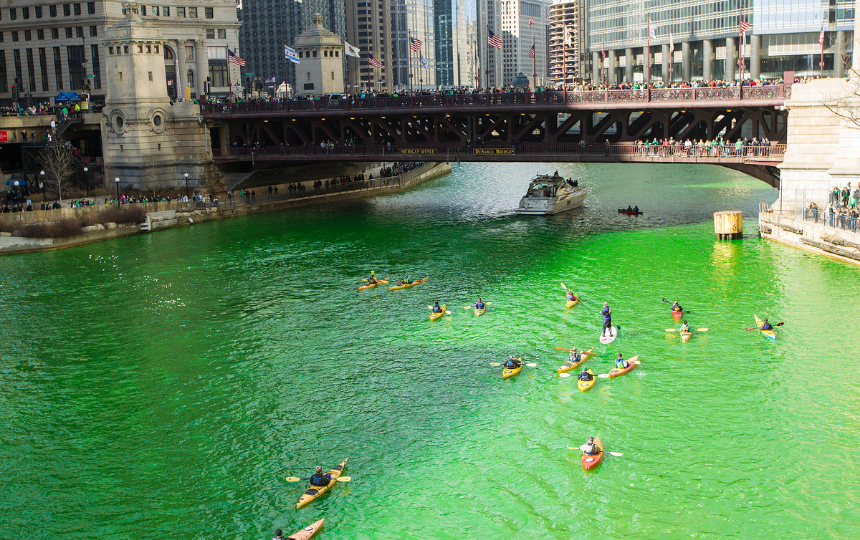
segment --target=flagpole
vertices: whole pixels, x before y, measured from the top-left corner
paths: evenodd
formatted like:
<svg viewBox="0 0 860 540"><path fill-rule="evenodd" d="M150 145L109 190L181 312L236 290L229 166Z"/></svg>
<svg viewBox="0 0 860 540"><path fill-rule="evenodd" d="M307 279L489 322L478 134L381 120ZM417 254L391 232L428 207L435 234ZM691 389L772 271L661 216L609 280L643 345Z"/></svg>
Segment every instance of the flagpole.
<svg viewBox="0 0 860 540"><path fill-rule="evenodd" d="M669 65L669 79L668 83L671 84L673 77L674 50L674 45L672 33L670 27L670 36L669 59L668 58Z"/></svg>
<svg viewBox="0 0 860 540"><path fill-rule="evenodd" d="M487 50L486 59L486 70L485 68L486 76L486 92L488 95L490 91L489 86L489 61L490 49L491 45L489 43L489 37L490 27L488 22L487 26L488 34L488 41L486 46Z"/></svg>
<svg viewBox="0 0 860 540"><path fill-rule="evenodd" d="M602 37L602 42L601 61L602 61L599 72L600 74L600 84L603 85L605 84L604 77L605 71L612 68L605 68L604 65L606 60L605 45L605 32L603 32Z"/></svg>
<svg viewBox="0 0 860 540"><path fill-rule="evenodd" d="M408 45L409 49L409 58L408 62L409 66L409 86L410 96L413 92L412 81L413 77L411 60L412 46L412 40L410 32Z"/></svg>
<svg viewBox="0 0 860 540"><path fill-rule="evenodd" d="M537 86L536 75L536 50L535 46L536 42L536 38L533 34L533 46L532 50L534 54L533 57L533 78L532 82L533 86L536 90Z"/></svg>
<svg viewBox="0 0 860 540"><path fill-rule="evenodd" d="M824 13L822 16L822 27L819 38L820 43L821 47L820 62L820 77L823 78L824 58L824 43L825 39L824 22Z"/></svg>
<svg viewBox="0 0 860 540"><path fill-rule="evenodd" d="M741 27L743 22L743 11L740 7L739 18L739 25L741 41L741 47L739 55L738 63L739 67L739 83L740 91L739 93L742 99L743 90L742 89L744 77L745 59L744 57L745 53L745 33Z"/></svg>
<svg viewBox="0 0 860 540"><path fill-rule="evenodd" d="M645 63L645 71L643 79L643 84L648 84L650 80L650 42L651 26L650 15L648 15L647 20L646 40Z"/></svg>

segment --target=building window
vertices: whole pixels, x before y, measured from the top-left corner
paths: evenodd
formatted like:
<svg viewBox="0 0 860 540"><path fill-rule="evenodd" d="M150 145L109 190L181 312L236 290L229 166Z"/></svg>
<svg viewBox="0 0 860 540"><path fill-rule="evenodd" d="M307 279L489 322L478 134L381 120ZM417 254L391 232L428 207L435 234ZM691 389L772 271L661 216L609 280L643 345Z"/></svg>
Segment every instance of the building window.
<svg viewBox="0 0 860 540"><path fill-rule="evenodd" d="M40 6L36 6L35 9L35 14L36 18L42 18L42 7Z"/></svg>
<svg viewBox="0 0 860 540"><path fill-rule="evenodd" d="M229 86L230 82L229 81L227 60L215 59L209 59L209 75L212 86Z"/></svg>
<svg viewBox="0 0 860 540"><path fill-rule="evenodd" d="M99 89L101 88L100 67L100 63L99 48L98 44L91 44L91 53L93 70L94 88Z"/></svg>
<svg viewBox="0 0 860 540"><path fill-rule="evenodd" d="M189 61L194 59L194 47L192 46L186 46L185 49L186 53L186 57Z"/></svg>
<svg viewBox="0 0 860 540"><path fill-rule="evenodd" d="M57 15L57 6L55 5L49 5L49 15L52 17L56 17Z"/></svg>
<svg viewBox="0 0 860 540"><path fill-rule="evenodd" d="M71 16L71 8L70 4L63 4L63 12L65 17Z"/></svg>
<svg viewBox="0 0 860 540"><path fill-rule="evenodd" d="M153 74L150 70L150 72L148 72L148 79L149 81L153 81Z"/></svg>
<svg viewBox="0 0 860 540"><path fill-rule="evenodd" d="M41 41L42 40L44 40L44 33L43 29L37 29L37 39Z"/></svg>
<svg viewBox="0 0 860 540"><path fill-rule="evenodd" d="M25 30L24 33L24 37L25 41L29 41L32 39L30 30Z"/></svg>
<svg viewBox="0 0 860 540"><path fill-rule="evenodd" d="M0 43L2 43L4 42L4 38L3 34L4 34L1 30L0 32Z"/></svg>
<svg viewBox="0 0 860 540"><path fill-rule="evenodd" d="M188 17L191 18L197 18L197 8L195 7L189 7L188 10Z"/></svg>
<svg viewBox="0 0 860 540"><path fill-rule="evenodd" d="M154 45L154 53L157 54L159 53L159 47L158 45Z"/></svg>
<svg viewBox="0 0 860 540"><path fill-rule="evenodd" d="M157 6L153 6L152 9L152 15L156 17L160 16L159 15L159 7Z"/></svg>
<svg viewBox="0 0 860 540"><path fill-rule="evenodd" d="M177 7L177 17L181 18L185 18L186 16L186 8L184 7Z"/></svg>
<svg viewBox="0 0 860 540"><path fill-rule="evenodd" d="M204 8L205 18L209 19L213 19L214 17L214 8L210 7L206 7Z"/></svg>
<svg viewBox="0 0 860 540"><path fill-rule="evenodd" d="M52 27L51 32L52 39L59 39L59 29L55 28L53 28Z"/></svg>
<svg viewBox="0 0 860 540"><path fill-rule="evenodd" d="M214 39L215 37L215 30L213 29L206 29L206 34L205 34L207 39Z"/></svg>
<svg viewBox="0 0 860 540"><path fill-rule="evenodd" d="M146 45L146 53L150 53L152 52L151 47L150 45Z"/></svg>
<svg viewBox="0 0 860 540"><path fill-rule="evenodd" d="M36 91L36 82L34 62L33 49L27 49L26 52L28 71L29 91Z"/></svg>
<svg viewBox="0 0 860 540"><path fill-rule="evenodd" d="M139 8L140 14L141 16L145 16L147 15L146 10L146 6L140 6Z"/></svg>
<svg viewBox="0 0 860 540"><path fill-rule="evenodd" d="M221 39L226 39L226 29L218 29L217 34L218 32L218 38Z"/></svg>
<svg viewBox="0 0 860 540"><path fill-rule="evenodd" d="M22 15L23 19L29 19L29 7L22 7Z"/></svg>
<svg viewBox="0 0 860 540"><path fill-rule="evenodd" d="M73 37L73 33L72 28L65 28L65 34L66 38L71 38Z"/></svg>
<svg viewBox="0 0 860 540"><path fill-rule="evenodd" d="M12 20L16 20L17 18L17 9L15 8L10 8L10 19Z"/></svg>
<svg viewBox="0 0 860 540"><path fill-rule="evenodd" d="M81 38L84 36L83 29L83 27L75 27L75 33L76 37Z"/></svg>
<svg viewBox="0 0 860 540"><path fill-rule="evenodd" d="M84 76L83 71L83 63L85 60L84 56L83 45L66 45L67 53L68 69L70 77L70 89L82 89Z"/></svg>
<svg viewBox="0 0 860 540"><path fill-rule="evenodd" d="M168 17L170 16L170 7L168 6L164 6L162 9L163 16Z"/></svg>
<svg viewBox="0 0 860 540"><path fill-rule="evenodd" d="M114 49L111 45L111 47L109 47L109 55L113 55L114 53Z"/></svg>
<svg viewBox="0 0 860 540"><path fill-rule="evenodd" d="M46 49L44 48L39 48L39 56L41 79L41 83L42 91L46 92L49 91L49 86L47 66Z"/></svg>
<svg viewBox="0 0 860 540"><path fill-rule="evenodd" d="M63 90L62 74L61 51L60 47L53 47L54 65L55 70L55 74L56 90Z"/></svg>
<svg viewBox="0 0 860 540"><path fill-rule="evenodd" d="M192 70L188 70L186 74L186 78L187 86L190 88L194 88L194 74Z"/></svg>
<svg viewBox="0 0 860 540"><path fill-rule="evenodd" d="M315 59L317 56L317 51L313 51L312 54Z"/></svg>
<svg viewBox="0 0 860 540"><path fill-rule="evenodd" d="M144 53L143 52L143 47L142 45L138 45L137 48L137 52L140 54Z"/></svg>
<svg viewBox="0 0 860 540"><path fill-rule="evenodd" d="M123 45L123 50L124 54L129 54L129 50L127 45L125 45L124 47Z"/></svg>
<svg viewBox="0 0 860 540"><path fill-rule="evenodd" d="M12 36L12 40L13 42L17 42L18 40L18 31L13 31L11 32Z"/></svg>
<svg viewBox="0 0 860 540"><path fill-rule="evenodd" d="M96 10L95 9L95 2L88 2L87 4L87 8L88 14L95 14Z"/></svg>
<svg viewBox="0 0 860 540"><path fill-rule="evenodd" d="M92 37L96 37L97 35L97 26L90 26L90 36Z"/></svg>
<svg viewBox="0 0 860 540"><path fill-rule="evenodd" d="M74 9L74 13L77 17L77 15L81 15L81 5L80 3L76 3L73 5Z"/></svg>

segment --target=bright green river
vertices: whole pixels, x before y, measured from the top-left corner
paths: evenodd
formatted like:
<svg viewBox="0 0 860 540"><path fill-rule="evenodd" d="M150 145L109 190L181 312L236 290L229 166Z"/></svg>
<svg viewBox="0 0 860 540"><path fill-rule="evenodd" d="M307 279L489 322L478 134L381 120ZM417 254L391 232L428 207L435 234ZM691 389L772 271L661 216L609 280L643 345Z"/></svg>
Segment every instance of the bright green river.
<svg viewBox="0 0 860 540"><path fill-rule="evenodd" d="M860 268L755 238L758 202L773 202L778 193L763 183L717 167L676 165L463 164L448 175L400 194L225 220L60 251L0 258L3 346L0 355L0 538L127 539L266 539L279 527L289 534L324 516L323 539L807 538L860 539L857 449L860 444L860 399L856 307L860 301ZM512 211L533 175L555 171L586 181L591 189L583 209L552 217L515 216ZM601 353L584 365L606 374L617 351L643 362L633 372L580 393L573 378L559 378L555 371L575 345ZM308 477L317 464L327 470L346 458L348 481L297 512L295 504L307 484L285 482L285 476ZM746 240L716 242L712 212L744 209ZM404 291L356 290L372 269L380 276L431 276L428 283ZM590 435L600 435L607 451L622 452L585 474L576 449ZM709 328L681 344L664 298L681 300L692 328ZM607 347L598 342L602 301L609 301L621 335ZM753 314L785 322L774 342L744 328L754 325ZM538 365L504 381L499 363L512 353ZM431 324L427 306L437 300L451 308L451 316ZM566 312L561 281L581 295L581 304ZM492 305L480 319L464 308L480 295ZM616 213L630 203L646 211L638 218Z"/></svg>

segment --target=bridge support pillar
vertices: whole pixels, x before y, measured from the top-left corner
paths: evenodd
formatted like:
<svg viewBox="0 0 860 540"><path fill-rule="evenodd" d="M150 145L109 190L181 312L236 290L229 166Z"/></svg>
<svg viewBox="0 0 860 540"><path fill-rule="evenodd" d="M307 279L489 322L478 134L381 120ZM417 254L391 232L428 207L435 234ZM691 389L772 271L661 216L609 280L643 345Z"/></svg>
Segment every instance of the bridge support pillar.
<svg viewBox="0 0 860 540"><path fill-rule="evenodd" d="M626 48L625 51L625 82L631 84L632 84L633 80L634 66L634 57L632 48Z"/></svg>
<svg viewBox="0 0 860 540"><path fill-rule="evenodd" d="M836 40L836 54L834 60L834 76L841 79L844 75L845 59L845 30L841 30L837 31Z"/></svg>
<svg viewBox="0 0 860 540"><path fill-rule="evenodd" d="M761 58L761 35L755 35L750 36L751 47L750 58L750 67L749 71L751 80L755 80L760 78Z"/></svg>
<svg viewBox="0 0 860 540"><path fill-rule="evenodd" d="M714 79L713 74L713 66L714 52L712 40L703 40L703 79L706 81L710 81Z"/></svg>
<svg viewBox="0 0 860 540"><path fill-rule="evenodd" d="M617 62L616 59L616 51L612 50L608 52L608 59L607 80L608 84L612 84L616 83L616 78L617 74L616 67Z"/></svg>
<svg viewBox="0 0 860 540"><path fill-rule="evenodd" d="M691 70L692 66L691 61L691 57L690 42L682 42L682 59L683 81L690 81L692 77L691 76Z"/></svg>
<svg viewBox="0 0 860 540"><path fill-rule="evenodd" d="M726 53L724 75L724 79L730 81L734 80L736 76L737 60L737 56L735 39L729 36L726 40Z"/></svg>
<svg viewBox="0 0 860 540"><path fill-rule="evenodd" d="M592 81L593 85L599 85L601 81L601 76L600 76L602 64L601 52L592 52L593 56L592 60L593 68Z"/></svg>
<svg viewBox="0 0 860 540"><path fill-rule="evenodd" d="M669 67L671 62L668 43L661 46L662 66L662 78L664 82L669 82Z"/></svg>

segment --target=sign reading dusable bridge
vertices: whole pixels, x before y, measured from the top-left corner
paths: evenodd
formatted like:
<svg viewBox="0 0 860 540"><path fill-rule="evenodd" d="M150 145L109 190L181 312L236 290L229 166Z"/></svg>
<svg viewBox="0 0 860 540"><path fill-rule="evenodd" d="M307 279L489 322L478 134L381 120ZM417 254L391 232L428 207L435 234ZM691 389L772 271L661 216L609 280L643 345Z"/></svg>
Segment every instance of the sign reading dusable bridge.
<svg viewBox="0 0 860 540"><path fill-rule="evenodd" d="M515 154L515 150L512 148L473 148L473 155L499 155L503 154L507 155L511 155Z"/></svg>

